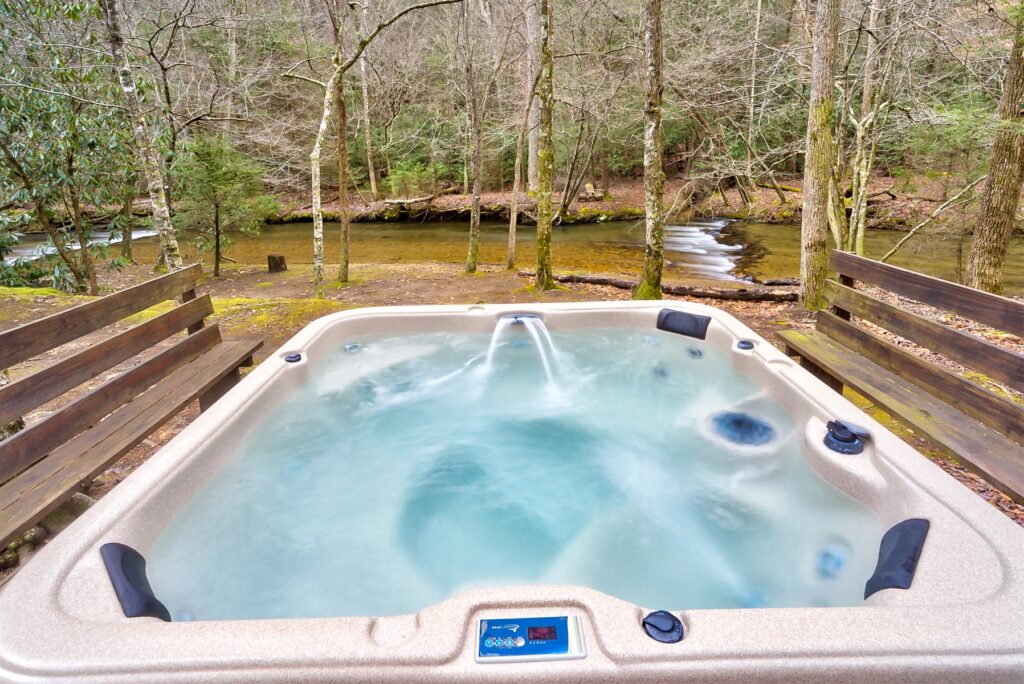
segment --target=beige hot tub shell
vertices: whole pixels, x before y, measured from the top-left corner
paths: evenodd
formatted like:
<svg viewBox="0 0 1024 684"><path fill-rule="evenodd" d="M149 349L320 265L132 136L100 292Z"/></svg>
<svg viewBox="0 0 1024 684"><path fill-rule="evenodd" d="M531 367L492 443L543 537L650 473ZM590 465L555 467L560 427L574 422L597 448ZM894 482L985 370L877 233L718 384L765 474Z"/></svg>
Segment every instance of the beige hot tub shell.
<svg viewBox="0 0 1024 684"><path fill-rule="evenodd" d="M951 681L1024 682L1024 531L732 317L711 307L672 301L670 308L712 317L707 343L731 349L735 366L761 384L804 428L804 454L811 467L825 480L874 511L883 530L911 516L929 519L931 528L910 590L883 589L858 607L676 611L688 631L680 644L661 644L645 636L639 625L648 609L581 586L523 586L483 589L458 595L414 614L379 618L326 618L166 623L154 618L124 618L97 549L105 542L122 542L145 554L169 518L231 457L242 436L307 377L306 363L286 364L282 358L292 351L314 356L358 335L443 330L490 333L501 314L538 313L550 329L629 326L653 329L662 303L604 303L376 308L337 313L310 324L44 549L0 592L0 679L7 681L390 681L534 681L553 682L642 681L930 682ZM478 664L474 659L478 619L511 616L579 615L588 652L585 659L555 662ZM864 454L840 456L821 445L826 421L837 417L867 427L872 435ZM753 351L736 349L738 339L755 340Z"/></svg>

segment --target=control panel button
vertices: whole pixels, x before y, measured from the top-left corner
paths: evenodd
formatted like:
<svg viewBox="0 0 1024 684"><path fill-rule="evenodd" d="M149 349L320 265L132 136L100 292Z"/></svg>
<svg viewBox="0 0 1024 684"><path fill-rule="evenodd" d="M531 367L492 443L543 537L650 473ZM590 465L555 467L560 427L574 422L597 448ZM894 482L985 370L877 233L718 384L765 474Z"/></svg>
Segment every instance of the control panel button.
<svg viewBox="0 0 1024 684"><path fill-rule="evenodd" d="M577 616L558 615L548 617L502 618L487 618L480 620L477 636L476 661L480 663L557 660L582 658L586 656L581 619Z"/></svg>

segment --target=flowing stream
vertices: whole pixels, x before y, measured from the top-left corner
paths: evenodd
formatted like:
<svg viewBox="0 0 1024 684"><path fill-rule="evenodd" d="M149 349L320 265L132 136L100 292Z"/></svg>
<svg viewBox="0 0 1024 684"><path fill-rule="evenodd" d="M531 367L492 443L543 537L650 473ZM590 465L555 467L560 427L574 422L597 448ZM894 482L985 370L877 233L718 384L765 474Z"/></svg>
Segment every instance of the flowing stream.
<svg viewBox="0 0 1024 684"><path fill-rule="evenodd" d="M796 277L799 271L799 225L746 223L704 219L666 227L666 278L678 280L727 280L750 275L762 279ZM466 223L431 222L353 223L351 250L353 263L387 263L464 262L468 235ZM642 221L567 225L554 230L553 256L556 269L615 274L636 278L642 268L644 231ZM312 263L311 223L268 225L260 236L232 235L233 245L226 254L240 263L265 265L268 253L284 254L289 264ZM889 262L955 281L965 266L970 243L961 244L956 236L924 233L909 243ZM504 264L508 224L490 222L482 224L480 256L481 263ZM1024 295L1024 238L1017 236L1012 239L1004 279L1008 294ZM866 254L878 259L906 234L893 231L867 231ZM533 226L521 226L518 235L519 265L528 269L535 261ZM138 260L146 262L156 260L158 240L136 232L134 251ZM325 226L325 250L328 263L336 263L339 254L340 224L329 222ZM29 256L45 241L42 236L28 235L14 254ZM203 259L209 267L211 255L198 253L191 241L181 240L182 251L188 259Z"/></svg>

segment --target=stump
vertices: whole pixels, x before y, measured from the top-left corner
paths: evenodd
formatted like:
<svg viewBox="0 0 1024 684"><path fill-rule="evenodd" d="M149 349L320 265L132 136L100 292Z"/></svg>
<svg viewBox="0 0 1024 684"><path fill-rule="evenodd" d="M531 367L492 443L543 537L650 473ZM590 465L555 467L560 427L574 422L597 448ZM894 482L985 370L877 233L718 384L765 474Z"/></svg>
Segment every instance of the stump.
<svg viewBox="0 0 1024 684"><path fill-rule="evenodd" d="M287 271L285 256L281 254L269 254L267 258L268 260L268 271L271 273L275 273Z"/></svg>

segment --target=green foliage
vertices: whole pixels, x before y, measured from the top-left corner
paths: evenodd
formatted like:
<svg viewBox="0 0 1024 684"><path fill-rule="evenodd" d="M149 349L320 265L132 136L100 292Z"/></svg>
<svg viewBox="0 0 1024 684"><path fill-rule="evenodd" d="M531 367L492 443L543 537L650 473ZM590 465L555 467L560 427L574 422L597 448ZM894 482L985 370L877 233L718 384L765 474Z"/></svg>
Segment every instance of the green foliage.
<svg viewBox="0 0 1024 684"><path fill-rule="evenodd" d="M429 194L432 190L435 173L427 164L405 160L392 167L391 174L387 177L390 187L391 195L395 197L406 198Z"/></svg>
<svg viewBox="0 0 1024 684"><path fill-rule="evenodd" d="M198 136L186 143L173 168L180 208L174 218L176 229L194 234L195 243L201 251L221 253L231 246L230 233L239 232L251 235L259 234L264 221L280 209L274 198L263 193L262 180L263 169L243 154L221 135L207 133Z"/></svg>
<svg viewBox="0 0 1024 684"><path fill-rule="evenodd" d="M0 88L0 197L31 212L32 219L47 215L55 226L63 222L71 223L67 230L88 241L93 227L88 209L106 206L124 194L126 185L133 184L135 171L130 126L124 111L116 105L118 93L102 36L98 7L95 3L64 3L51 0L30 0L16 3L0 2L0 63L7 65L3 74L10 87ZM44 269L56 286L86 287L74 271L83 271L84 256L68 251L67 261L56 257L41 259L26 271L34 278ZM58 229L50 237L62 243L80 241ZM26 225L28 212L18 217L20 228L41 228ZM102 257L101 247L90 247L90 256ZM83 211L76 218L75 205Z"/></svg>

